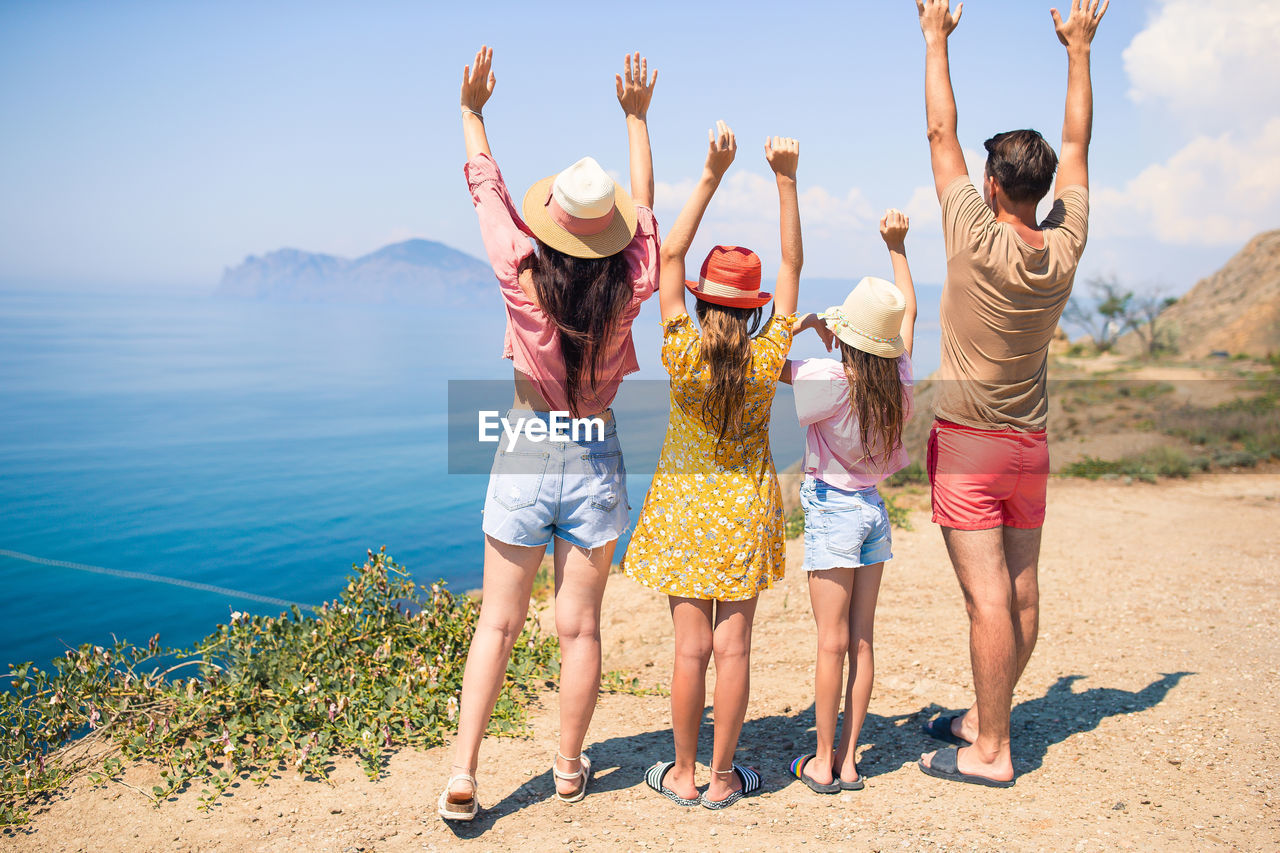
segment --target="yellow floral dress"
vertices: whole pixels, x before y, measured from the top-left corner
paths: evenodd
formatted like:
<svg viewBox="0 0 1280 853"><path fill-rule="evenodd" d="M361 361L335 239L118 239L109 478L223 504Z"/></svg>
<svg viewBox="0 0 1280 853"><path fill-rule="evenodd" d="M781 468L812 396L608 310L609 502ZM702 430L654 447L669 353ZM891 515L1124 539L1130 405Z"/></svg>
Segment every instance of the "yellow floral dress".
<svg viewBox="0 0 1280 853"><path fill-rule="evenodd" d="M778 376L789 351L795 315L776 315L751 344L751 366L747 381L742 440L724 443L717 456L716 432L701 419L701 406L710 374L700 355L700 333L687 314L664 322L663 362L671 378L669 423L657 469L623 561L624 572L639 583L671 596L724 601L749 600L784 576L785 564L784 524L781 495L769 444L768 424Z"/></svg>

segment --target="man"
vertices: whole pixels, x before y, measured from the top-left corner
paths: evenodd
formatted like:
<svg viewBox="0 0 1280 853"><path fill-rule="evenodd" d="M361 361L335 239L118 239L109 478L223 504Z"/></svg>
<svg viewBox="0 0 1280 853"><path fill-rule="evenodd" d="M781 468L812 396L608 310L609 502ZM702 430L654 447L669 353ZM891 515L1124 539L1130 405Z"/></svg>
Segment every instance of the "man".
<svg viewBox="0 0 1280 853"><path fill-rule="evenodd" d="M970 647L976 702L965 714L933 720L925 732L959 747L922 755L919 767L930 776L996 787L1013 785L1009 719L1013 689L1029 659L1036 640L1038 613L1037 569L1048 479L1046 352L1070 293L1087 234L1088 196L1087 156L1092 124L1090 46L1108 2L1073 0L1067 21L1051 10L1056 32L1068 55L1068 85L1060 160L1038 132L1026 129L999 134L986 142L988 154L981 195L971 183L957 134L957 114L949 73L947 40L960 21L963 3L952 14L948 0L916 0L926 47L926 105L933 174L941 206L948 276L941 301L942 360L928 453L934 521L940 525L970 618ZM1047 218L1037 225L1035 208L1053 184L1055 166L1057 175L1053 206Z"/></svg>

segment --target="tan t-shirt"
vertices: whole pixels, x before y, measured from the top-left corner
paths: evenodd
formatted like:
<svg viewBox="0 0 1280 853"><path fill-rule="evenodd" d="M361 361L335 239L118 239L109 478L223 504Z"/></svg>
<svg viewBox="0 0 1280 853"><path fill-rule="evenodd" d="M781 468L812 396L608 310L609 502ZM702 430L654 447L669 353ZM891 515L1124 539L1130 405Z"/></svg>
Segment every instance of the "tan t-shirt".
<svg viewBox="0 0 1280 853"><path fill-rule="evenodd" d="M1047 417L1047 351L1072 288L1076 269L1087 239L1088 190L1078 185L1062 189L1042 224L1044 244L1039 250L1027 244L1010 225L998 221L968 177L959 177L946 188L940 201L947 260L947 277L941 301L941 345L940 386L933 408L937 417L975 428L996 430L1043 431Z"/></svg>

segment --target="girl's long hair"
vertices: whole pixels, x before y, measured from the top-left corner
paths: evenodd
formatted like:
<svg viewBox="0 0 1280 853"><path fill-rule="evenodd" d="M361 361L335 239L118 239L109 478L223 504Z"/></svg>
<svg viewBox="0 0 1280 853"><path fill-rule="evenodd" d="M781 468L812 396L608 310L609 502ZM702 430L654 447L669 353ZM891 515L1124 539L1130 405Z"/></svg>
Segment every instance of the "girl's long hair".
<svg viewBox="0 0 1280 853"><path fill-rule="evenodd" d="M595 393L596 372L602 355L608 351L618 328L618 321L632 298L631 274L626 256L622 252L603 258L579 258L560 252L538 240L538 251L530 255L520 264L519 272L530 270L538 303L557 328L566 370L565 392L573 416L595 413L601 402Z"/></svg>
<svg viewBox="0 0 1280 853"><path fill-rule="evenodd" d="M850 387L851 399L858 421L861 444L869 459L877 455L884 460L900 445L907 413L897 359L873 355L840 341L843 367Z"/></svg>
<svg viewBox="0 0 1280 853"><path fill-rule="evenodd" d="M723 306L697 299L696 311L701 328L701 357L707 366L710 376L709 386L701 407L702 421L716 430L718 448L723 442L742 437L742 412L745 406L747 378L751 368L751 338L760 330L763 308L748 309Z"/></svg>

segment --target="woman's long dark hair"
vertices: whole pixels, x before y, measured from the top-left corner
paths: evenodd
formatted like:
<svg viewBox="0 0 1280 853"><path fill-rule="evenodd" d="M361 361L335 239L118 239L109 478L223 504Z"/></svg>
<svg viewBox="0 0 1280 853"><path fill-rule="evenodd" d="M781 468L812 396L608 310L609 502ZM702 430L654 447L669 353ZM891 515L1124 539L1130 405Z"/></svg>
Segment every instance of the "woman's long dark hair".
<svg viewBox="0 0 1280 853"><path fill-rule="evenodd" d="M843 366L850 388L852 402L857 416L863 452L870 457L879 456L885 460L901 443L906 414L903 389L897 359L873 355L840 341Z"/></svg>
<svg viewBox="0 0 1280 853"><path fill-rule="evenodd" d="M701 357L710 372L709 388L702 402L702 420L714 428L717 435L717 448L726 441L741 437L743 410L745 406L746 384L751 365L751 340L761 327L763 308L748 309L723 306L697 299L696 311L701 328Z"/></svg>
<svg viewBox="0 0 1280 853"><path fill-rule="evenodd" d="M603 258L579 258L560 252L538 240L538 251L530 255L521 263L520 272L530 270L538 303L556 326L566 369L565 392L573 416L598 412L600 402L595 393L596 374L599 362L617 332L617 322L627 307L633 292L628 261L622 252Z"/></svg>

